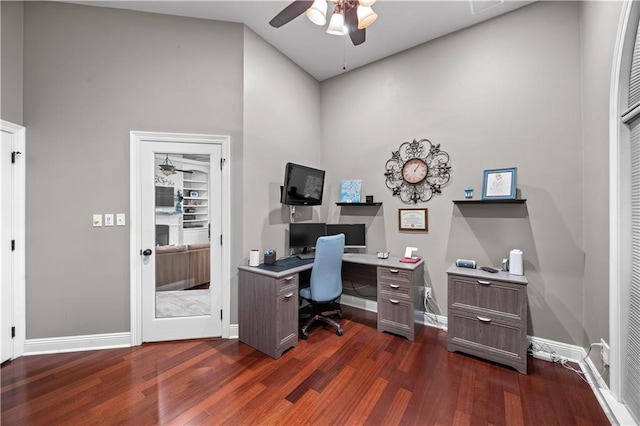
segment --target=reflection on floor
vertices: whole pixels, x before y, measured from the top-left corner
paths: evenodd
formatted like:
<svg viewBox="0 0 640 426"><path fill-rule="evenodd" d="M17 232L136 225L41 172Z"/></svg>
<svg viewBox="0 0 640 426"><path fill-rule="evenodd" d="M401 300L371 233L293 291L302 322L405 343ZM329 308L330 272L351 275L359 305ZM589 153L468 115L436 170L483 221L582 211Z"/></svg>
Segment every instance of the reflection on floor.
<svg viewBox="0 0 640 426"><path fill-rule="evenodd" d="M163 291L156 292L156 318L167 318L206 315L211 315L211 294L209 289L193 290Z"/></svg>

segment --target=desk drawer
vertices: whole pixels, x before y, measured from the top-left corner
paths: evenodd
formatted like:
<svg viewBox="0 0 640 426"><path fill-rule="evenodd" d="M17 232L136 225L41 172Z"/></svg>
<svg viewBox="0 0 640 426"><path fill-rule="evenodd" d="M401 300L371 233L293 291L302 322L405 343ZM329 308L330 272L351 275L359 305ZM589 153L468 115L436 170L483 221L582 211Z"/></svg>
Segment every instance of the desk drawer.
<svg viewBox="0 0 640 426"><path fill-rule="evenodd" d="M292 274L292 275L278 279L277 288L276 290L278 295L285 293L293 291L297 293L298 287L298 274Z"/></svg>
<svg viewBox="0 0 640 426"><path fill-rule="evenodd" d="M383 267L378 267L377 271L378 273L378 282L384 281L389 282L393 282L399 284L404 283L411 284L413 281L413 272L409 270L405 270L397 268Z"/></svg>
<svg viewBox="0 0 640 426"><path fill-rule="evenodd" d="M470 313L451 308L449 311L448 350L461 350L493 361L500 362L507 360L526 360L526 334L522 325L502 321L498 318Z"/></svg>
<svg viewBox="0 0 640 426"><path fill-rule="evenodd" d="M458 308L462 309L488 313L495 315L502 315L507 318L519 320L524 316L526 307L526 287L521 285L508 282L486 279L480 279L458 276L450 276L449 281L449 306L452 308Z"/></svg>
<svg viewBox="0 0 640 426"><path fill-rule="evenodd" d="M378 292L386 297L389 296L399 298L408 298L413 299L414 295L414 289L410 283L390 281L388 280L378 280Z"/></svg>
<svg viewBox="0 0 640 426"><path fill-rule="evenodd" d="M408 300L400 298L378 295L378 312L377 319L378 331L385 331L400 335L407 337L410 341L414 341L415 336L414 329L414 315L413 300Z"/></svg>

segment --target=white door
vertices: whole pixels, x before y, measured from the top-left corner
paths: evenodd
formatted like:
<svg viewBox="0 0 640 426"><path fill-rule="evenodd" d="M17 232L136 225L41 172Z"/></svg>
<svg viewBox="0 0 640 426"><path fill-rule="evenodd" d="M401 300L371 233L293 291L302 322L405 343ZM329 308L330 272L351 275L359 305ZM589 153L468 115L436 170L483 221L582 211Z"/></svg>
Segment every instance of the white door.
<svg viewBox="0 0 640 426"><path fill-rule="evenodd" d="M1 356L0 363L13 358L13 346L11 329L13 318L13 308L11 246L13 186L12 181L11 163L12 141L11 137L6 131L1 131L2 136L0 152L0 184L2 196L2 201L0 211L0 256L1 293L0 297L1 311L0 327L2 336L1 345Z"/></svg>
<svg viewBox="0 0 640 426"><path fill-rule="evenodd" d="M146 342L222 336L223 277L221 236L222 232L222 197L221 146L216 144L151 141L141 141L139 154L140 186L142 305L142 341Z"/></svg>

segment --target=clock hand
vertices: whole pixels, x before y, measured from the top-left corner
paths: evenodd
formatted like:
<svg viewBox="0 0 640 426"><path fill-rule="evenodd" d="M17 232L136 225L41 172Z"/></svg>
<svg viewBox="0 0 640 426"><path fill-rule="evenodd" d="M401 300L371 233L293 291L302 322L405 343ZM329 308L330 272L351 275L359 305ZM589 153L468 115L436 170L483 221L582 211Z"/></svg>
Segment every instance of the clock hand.
<svg viewBox="0 0 640 426"><path fill-rule="evenodd" d="M414 170L414 172L416 172L420 166L419 164L417 165L416 166Z"/></svg>

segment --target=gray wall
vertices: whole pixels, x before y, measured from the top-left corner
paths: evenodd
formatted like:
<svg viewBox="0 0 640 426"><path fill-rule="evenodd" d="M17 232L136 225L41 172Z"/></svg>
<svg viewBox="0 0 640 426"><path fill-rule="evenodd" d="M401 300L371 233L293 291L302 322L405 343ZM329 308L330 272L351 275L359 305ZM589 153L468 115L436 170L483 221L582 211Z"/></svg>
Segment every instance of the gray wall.
<svg viewBox="0 0 640 426"><path fill-rule="evenodd" d="M285 255L290 217L289 209L280 203L280 187L283 181L285 164L290 161L314 167L321 167L320 83L247 28L245 32L244 137L244 147L243 202L244 215L243 252L245 263L250 249L275 249L279 258ZM319 220L320 212L318 207L297 207L298 220Z"/></svg>
<svg viewBox="0 0 640 426"><path fill-rule="evenodd" d="M15 124L23 125L23 3L15 1L1 1L0 6L0 91L0 118Z"/></svg>
<svg viewBox="0 0 640 426"><path fill-rule="evenodd" d="M580 2L539 2L487 22L428 43L323 83L322 109L323 131L323 160L335 188L341 179L362 178L364 191L384 202L383 213L365 219L370 221L368 244L371 251L386 249L397 255L402 254L405 246L416 246L426 261L426 280L441 308L446 313L446 269L458 258L471 258L483 265L498 266L511 248L524 250L525 270L529 283L530 335L583 346L584 340L584 312L583 285L585 262L583 227L583 172ZM428 138L451 155L452 179L441 195L422 205L429 208L429 231L425 233L398 232L397 209L405 206L386 189L383 175L385 162L401 143L414 138ZM454 206L452 200L463 198L463 187L473 186L479 198L484 169L518 166L518 187L527 204L518 206Z"/></svg>
<svg viewBox="0 0 640 426"><path fill-rule="evenodd" d="M284 255L288 213L277 201L285 162L292 161L326 168L328 179L323 208L298 209L299 219L368 223L369 251L388 250L399 255L407 245L417 246L427 261L425 279L446 314L446 268L458 257L474 258L482 264L497 265L512 247L524 249L529 288L531 319L529 334L582 346L608 335L607 283L607 163L608 87L614 39L620 5L616 2L541 2L319 84L249 30L235 24L54 3L28 2L24 7L24 120L21 90L10 96L4 89L8 81L22 83L21 60L6 72L7 54L22 55L20 21L11 19L12 37L6 38L6 17L22 15L21 3L2 2L2 94L3 118L28 126L27 225L27 338L35 338L129 331L128 228L95 229L90 226L91 213L128 212L128 131L143 130L230 134L232 138L232 232L242 238L232 238L232 324L237 321L235 265L245 263L249 248L274 248ZM429 233L400 233L397 229L397 209L404 206L384 187L384 163L404 140L427 137L451 154L453 170L451 185L429 203ZM521 196L528 199L526 206L458 208L450 201L462 198L463 187L474 186L478 197L484 168L518 166ZM363 178L363 193L372 194L385 205L376 211L335 207L340 179Z"/></svg>
<svg viewBox="0 0 640 426"><path fill-rule="evenodd" d="M231 135L232 212L241 212L242 143L243 25L84 6L45 2L27 2L24 6L24 124L28 128L26 250L27 339L129 331L129 227L93 228L91 222L92 213L129 212L129 131L136 130L220 134ZM232 238L232 266L240 262L240 242ZM242 235L242 222L232 216L231 223L233 235Z"/></svg>

